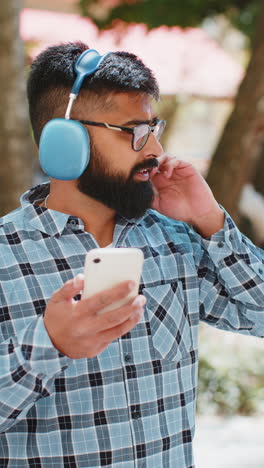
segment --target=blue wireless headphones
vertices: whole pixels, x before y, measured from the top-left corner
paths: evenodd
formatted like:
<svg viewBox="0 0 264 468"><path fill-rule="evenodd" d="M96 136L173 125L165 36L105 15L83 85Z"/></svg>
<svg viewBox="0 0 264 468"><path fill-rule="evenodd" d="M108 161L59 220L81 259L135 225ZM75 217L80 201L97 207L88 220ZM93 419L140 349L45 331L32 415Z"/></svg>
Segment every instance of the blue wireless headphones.
<svg viewBox="0 0 264 468"><path fill-rule="evenodd" d="M62 180L71 180L79 178L88 165L90 158L90 143L89 136L87 131L80 122L74 120L70 120L70 115L73 103L77 97L83 82L86 77L94 73L100 66L104 59L109 53L102 56L94 49L88 49L80 55L74 66L77 76L70 93L69 101L65 116L65 118L57 118L50 121L44 126L40 139L39 152L40 163L41 167L46 174L51 177Z"/></svg>

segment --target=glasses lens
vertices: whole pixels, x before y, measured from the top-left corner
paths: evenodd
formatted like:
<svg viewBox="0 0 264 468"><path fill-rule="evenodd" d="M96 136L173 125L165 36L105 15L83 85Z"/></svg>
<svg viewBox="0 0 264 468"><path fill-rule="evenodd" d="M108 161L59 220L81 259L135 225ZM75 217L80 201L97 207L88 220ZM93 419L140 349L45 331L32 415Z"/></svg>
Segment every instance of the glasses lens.
<svg viewBox="0 0 264 468"><path fill-rule="evenodd" d="M133 149L136 151L138 151L143 148L146 143L147 142L150 131L150 127L146 124L141 124L143 125L139 125L134 128L133 143Z"/></svg>
<svg viewBox="0 0 264 468"><path fill-rule="evenodd" d="M155 126L152 131L157 140L160 140L162 134L166 125L166 122L164 120L159 120Z"/></svg>

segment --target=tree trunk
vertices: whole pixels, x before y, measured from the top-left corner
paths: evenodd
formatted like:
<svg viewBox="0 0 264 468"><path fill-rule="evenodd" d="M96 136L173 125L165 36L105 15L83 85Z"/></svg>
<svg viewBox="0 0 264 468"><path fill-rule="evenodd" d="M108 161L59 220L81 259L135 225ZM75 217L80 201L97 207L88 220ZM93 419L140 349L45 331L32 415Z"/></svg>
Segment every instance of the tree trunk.
<svg viewBox="0 0 264 468"><path fill-rule="evenodd" d="M239 216L238 207L241 191L245 183L251 181L253 177L257 162L259 158L264 138L264 43L263 39L264 21L264 5L260 13L257 24L255 41L253 45L252 55L247 72L239 90L235 107L227 123L221 140L213 157L207 180L213 191L216 198L238 222Z"/></svg>
<svg viewBox="0 0 264 468"><path fill-rule="evenodd" d="M260 157L256 166L256 170L252 182L254 187L257 192L264 196L264 146L263 144Z"/></svg>
<svg viewBox="0 0 264 468"><path fill-rule="evenodd" d="M32 163L33 155L32 146L26 101L25 82L24 50L23 43L19 36L19 15L21 7L21 0L1 0L0 5L0 86L1 91L0 96L0 216L19 206L19 197L26 188L29 188L32 182Z"/></svg>

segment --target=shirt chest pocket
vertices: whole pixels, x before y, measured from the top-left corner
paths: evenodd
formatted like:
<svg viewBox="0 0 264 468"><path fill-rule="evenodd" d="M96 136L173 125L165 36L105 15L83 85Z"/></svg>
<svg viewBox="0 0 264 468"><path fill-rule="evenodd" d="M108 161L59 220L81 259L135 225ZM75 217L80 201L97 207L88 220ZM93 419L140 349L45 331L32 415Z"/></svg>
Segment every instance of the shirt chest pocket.
<svg viewBox="0 0 264 468"><path fill-rule="evenodd" d="M171 361L178 361L189 356L193 348L191 328L187 311L187 303L185 305L183 288L181 282L173 282L144 289L143 292L147 300L146 309L147 314L146 318L149 322L149 326L154 353L156 359L163 359Z"/></svg>

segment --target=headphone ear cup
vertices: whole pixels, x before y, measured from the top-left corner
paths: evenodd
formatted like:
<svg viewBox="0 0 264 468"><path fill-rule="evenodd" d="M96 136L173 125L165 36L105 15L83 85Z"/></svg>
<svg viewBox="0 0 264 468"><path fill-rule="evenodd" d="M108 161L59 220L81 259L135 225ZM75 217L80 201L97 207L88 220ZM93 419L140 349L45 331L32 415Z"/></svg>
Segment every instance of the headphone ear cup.
<svg viewBox="0 0 264 468"><path fill-rule="evenodd" d="M49 121L44 127L40 138L39 153L40 163L42 170L49 176L61 180L73 180L79 178L88 165L90 158L90 139L87 131L81 123L77 121L59 118Z"/></svg>

